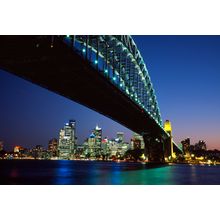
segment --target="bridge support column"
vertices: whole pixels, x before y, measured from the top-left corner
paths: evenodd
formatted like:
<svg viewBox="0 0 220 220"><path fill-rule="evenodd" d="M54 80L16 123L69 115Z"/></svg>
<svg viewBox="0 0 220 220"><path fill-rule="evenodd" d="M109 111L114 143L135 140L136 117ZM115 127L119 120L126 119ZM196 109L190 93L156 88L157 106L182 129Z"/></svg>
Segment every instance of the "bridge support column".
<svg viewBox="0 0 220 220"><path fill-rule="evenodd" d="M164 150L165 158L167 161L171 161L173 159L174 155L173 150L173 146L172 137L168 137L164 142Z"/></svg>
<svg viewBox="0 0 220 220"><path fill-rule="evenodd" d="M162 138L152 137L150 137L146 135L144 135L143 138L144 138L145 148L145 155L148 159L149 162L164 162L164 142Z"/></svg>
<svg viewBox="0 0 220 220"><path fill-rule="evenodd" d="M166 120L164 124L164 130L170 135L166 140L165 145L166 145L165 149L166 149L165 157L166 157L168 161L172 161L175 157L175 155L173 151L173 144L172 133L172 129L171 122L168 120Z"/></svg>

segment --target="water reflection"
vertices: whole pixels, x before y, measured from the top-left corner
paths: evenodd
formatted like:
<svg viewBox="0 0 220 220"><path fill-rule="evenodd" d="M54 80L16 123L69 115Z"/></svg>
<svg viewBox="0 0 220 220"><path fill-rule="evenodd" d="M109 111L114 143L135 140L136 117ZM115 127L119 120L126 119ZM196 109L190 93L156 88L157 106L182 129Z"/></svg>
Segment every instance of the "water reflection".
<svg viewBox="0 0 220 220"><path fill-rule="evenodd" d="M57 185L68 185L73 183L74 181L74 170L72 169L71 168L69 161L62 160L58 160L60 161L57 161L57 167L55 169L54 174L55 172L54 178L52 184Z"/></svg>
<svg viewBox="0 0 220 220"><path fill-rule="evenodd" d="M192 165L191 168L191 173L190 171L191 175L190 178L193 184L194 182L194 185L197 181L197 172L196 165Z"/></svg>
<svg viewBox="0 0 220 220"><path fill-rule="evenodd" d="M18 177L19 173L18 175L18 171L15 167L14 169L12 169L9 175L11 178L15 178Z"/></svg>
<svg viewBox="0 0 220 220"><path fill-rule="evenodd" d="M112 178L116 184L131 185L142 185L163 184L168 183L169 179L168 175L167 174L167 167L163 167L159 168L147 168L140 170L127 171L121 172L116 173L118 174L112 173L111 176L112 174ZM112 184L114 184L113 181Z"/></svg>
<svg viewBox="0 0 220 220"><path fill-rule="evenodd" d="M187 165L174 165L153 167L139 163L124 163L108 162L86 161L68 161L62 160L58 161L18 160L6 161L0 160L0 184L25 184L44 185L48 184L67 185L105 185L103 184L114 185L172 185L177 184L181 185L188 184L205 184L203 185L212 184L220 184L220 166L203 166L195 165L191 166Z"/></svg>

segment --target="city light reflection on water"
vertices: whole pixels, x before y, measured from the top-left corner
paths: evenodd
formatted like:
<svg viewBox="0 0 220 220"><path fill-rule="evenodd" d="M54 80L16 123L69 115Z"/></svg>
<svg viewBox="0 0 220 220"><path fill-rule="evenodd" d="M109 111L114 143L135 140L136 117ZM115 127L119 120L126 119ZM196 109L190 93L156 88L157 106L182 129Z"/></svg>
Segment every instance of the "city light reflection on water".
<svg viewBox="0 0 220 220"><path fill-rule="evenodd" d="M75 181L74 180L73 178L75 176L73 175L74 170L70 168L70 163L67 163L69 162L64 160L61 160L57 161L57 163L58 166L55 168L54 173L55 173L53 183L55 185L68 185Z"/></svg>
<svg viewBox="0 0 220 220"><path fill-rule="evenodd" d="M172 185L179 184L177 185L192 184L197 185L201 184L205 185L212 184L220 184L220 166L212 166L186 165L182 164L161 166L150 166L139 163L125 163L93 161L77 161L59 160L55 161L31 160L0 160L0 184L6 184L39 185L109 185Z"/></svg>

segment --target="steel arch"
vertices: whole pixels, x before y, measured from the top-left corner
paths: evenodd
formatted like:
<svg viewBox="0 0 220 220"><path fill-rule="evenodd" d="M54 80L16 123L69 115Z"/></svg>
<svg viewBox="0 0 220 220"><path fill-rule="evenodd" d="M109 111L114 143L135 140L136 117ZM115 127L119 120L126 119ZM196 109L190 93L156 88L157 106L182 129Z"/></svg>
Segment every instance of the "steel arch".
<svg viewBox="0 0 220 220"><path fill-rule="evenodd" d="M153 118L160 127L163 127L163 124L157 100L149 74L145 63L133 39L130 35L68 35L63 38L64 42L73 48L73 49L87 60L112 83L131 99L135 103L140 106L143 110L148 113L151 118Z"/></svg>

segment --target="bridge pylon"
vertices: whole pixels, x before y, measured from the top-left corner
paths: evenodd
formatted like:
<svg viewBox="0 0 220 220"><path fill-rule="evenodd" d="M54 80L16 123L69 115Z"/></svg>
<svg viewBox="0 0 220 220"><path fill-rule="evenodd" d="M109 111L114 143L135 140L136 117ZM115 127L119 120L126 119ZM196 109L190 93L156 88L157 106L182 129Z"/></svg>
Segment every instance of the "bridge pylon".
<svg viewBox="0 0 220 220"><path fill-rule="evenodd" d="M172 161L174 158L175 157L173 145L172 129L171 122L168 120L166 120L164 124L164 129L169 135L169 136L165 141L165 159L169 161Z"/></svg>
<svg viewBox="0 0 220 220"><path fill-rule="evenodd" d="M151 136L153 135L144 134L143 137L145 145L145 151L144 153L149 163L150 162L164 162L164 146L165 144L163 139L161 138L163 137Z"/></svg>

